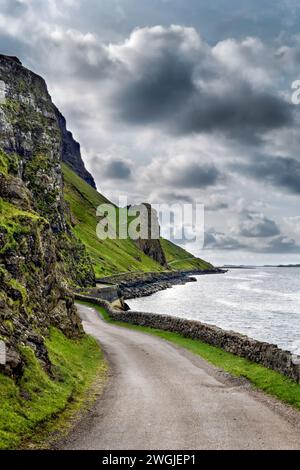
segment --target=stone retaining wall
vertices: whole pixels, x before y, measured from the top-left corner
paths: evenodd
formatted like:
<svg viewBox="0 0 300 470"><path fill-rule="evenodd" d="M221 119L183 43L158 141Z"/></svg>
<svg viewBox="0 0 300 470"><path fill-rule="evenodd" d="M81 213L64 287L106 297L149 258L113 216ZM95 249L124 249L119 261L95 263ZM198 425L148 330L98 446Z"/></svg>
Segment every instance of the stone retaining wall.
<svg viewBox="0 0 300 470"><path fill-rule="evenodd" d="M112 286L102 287L98 289L98 295L101 295L101 298L111 303L119 299L120 298L120 294L119 287L115 285Z"/></svg>
<svg viewBox="0 0 300 470"><path fill-rule="evenodd" d="M174 286L175 285L196 281L196 278L191 275L198 275L217 274L224 273L225 271L217 268L213 268L209 270L178 272L161 272L139 273L135 272L131 273L125 273L96 280L99 282L110 283L118 285L120 292L120 296L126 299L136 298L151 295L157 292Z"/></svg>
<svg viewBox="0 0 300 470"><path fill-rule="evenodd" d="M197 339L209 344L223 349L238 356L245 358L281 373L299 383L300 381L300 356L294 355L287 351L282 350L275 345L255 340L241 334L224 330L218 327L191 320L184 319L176 317L150 313L131 311L124 312L120 310L113 309L109 303L101 299L90 298L82 295L76 295L76 299L94 302L107 310L112 319L136 325L145 326L173 332L179 333L186 337L193 339Z"/></svg>

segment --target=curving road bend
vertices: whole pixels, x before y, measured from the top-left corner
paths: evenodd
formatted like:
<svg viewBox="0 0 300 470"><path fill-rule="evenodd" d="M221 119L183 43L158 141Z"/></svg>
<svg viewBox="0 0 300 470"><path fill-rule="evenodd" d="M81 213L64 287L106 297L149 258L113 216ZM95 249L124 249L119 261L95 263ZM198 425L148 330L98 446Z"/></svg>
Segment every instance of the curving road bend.
<svg viewBox="0 0 300 470"><path fill-rule="evenodd" d="M95 337L101 344L110 365L110 376L104 392L95 405L93 409L75 428L59 448L64 449L115 450L120 449L124 450L139 449L145 450L200 449L300 449L300 413L259 392L253 390L246 382L232 378L191 353L157 337L109 324L103 321L95 309L78 304L85 331Z"/></svg>

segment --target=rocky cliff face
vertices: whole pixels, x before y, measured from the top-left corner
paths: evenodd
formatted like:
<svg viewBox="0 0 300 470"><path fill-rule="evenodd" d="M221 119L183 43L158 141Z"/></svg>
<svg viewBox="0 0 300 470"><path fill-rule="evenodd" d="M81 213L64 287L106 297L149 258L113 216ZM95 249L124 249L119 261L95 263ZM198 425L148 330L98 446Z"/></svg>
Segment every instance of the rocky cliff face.
<svg viewBox="0 0 300 470"><path fill-rule="evenodd" d="M0 339L5 341L7 349L7 363L4 369L8 373L18 375L21 371L24 363L20 346L30 346L47 367L51 367L43 341L50 325L55 325L70 336L80 335L82 330L69 289L70 284L83 285L94 284L94 273L88 256L83 245L73 235L67 222L68 208L63 197L63 184L61 168L61 160L66 144L65 123L52 102L43 79L22 66L18 59L0 55Z"/></svg>
<svg viewBox="0 0 300 470"><path fill-rule="evenodd" d="M156 212L149 203L144 203L139 205L131 206L130 210L134 211L138 214L141 221L141 236L135 240L135 243L141 251L164 267L167 267L167 262L165 254L161 245L160 238L160 228L158 216Z"/></svg>
<svg viewBox="0 0 300 470"><path fill-rule="evenodd" d="M68 131L66 125L66 121L63 115L62 115L57 108L56 111L58 121L62 136L62 160L70 166L76 174L89 184L96 190L96 185L93 177L86 169L83 161L81 156L81 152L80 145L73 137L72 132Z"/></svg>

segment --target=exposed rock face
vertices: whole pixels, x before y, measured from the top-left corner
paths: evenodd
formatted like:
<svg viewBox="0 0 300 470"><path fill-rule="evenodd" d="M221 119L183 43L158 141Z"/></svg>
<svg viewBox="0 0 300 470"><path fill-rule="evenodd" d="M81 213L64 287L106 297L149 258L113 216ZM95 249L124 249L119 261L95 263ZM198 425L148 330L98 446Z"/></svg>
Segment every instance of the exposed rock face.
<svg viewBox="0 0 300 470"><path fill-rule="evenodd" d="M26 69L17 60L0 55L0 79L5 85L5 99L0 108L0 145L3 151L10 155L15 155L15 163L18 176L30 190L37 209L49 218L53 229L58 232L66 229L63 213L62 190L62 181L60 169L61 143L61 136L52 102L43 79Z"/></svg>
<svg viewBox="0 0 300 470"><path fill-rule="evenodd" d="M81 323L75 310L73 298L69 290L70 284L83 285L95 283L94 274L91 263L83 245L72 234L66 217L67 207L63 197L63 182L61 168L61 158L63 150L63 137L56 111L43 79L22 66L18 59L0 55L0 81L4 95L0 101L0 339L5 341L7 348L7 363L5 367L6 372L17 375L21 373L23 362L20 345L30 346L44 363L46 368L50 366L43 340L43 336L47 334L50 325L55 325L71 337L82 333Z"/></svg>
<svg viewBox="0 0 300 470"><path fill-rule="evenodd" d="M141 231L141 235L135 242L139 249L141 250L148 256L163 266L167 268L167 261L163 250L160 241L160 227L158 217L156 211L147 203L143 203L143 204L130 207L130 210L135 211L140 214L141 225L142 225Z"/></svg>
<svg viewBox="0 0 300 470"><path fill-rule="evenodd" d="M67 130L66 121L63 115L57 109L57 116L62 136L62 160L66 163L72 168L74 172L89 184L96 190L96 185L93 177L86 169L83 161L81 156L81 152L80 145L74 138L71 132Z"/></svg>

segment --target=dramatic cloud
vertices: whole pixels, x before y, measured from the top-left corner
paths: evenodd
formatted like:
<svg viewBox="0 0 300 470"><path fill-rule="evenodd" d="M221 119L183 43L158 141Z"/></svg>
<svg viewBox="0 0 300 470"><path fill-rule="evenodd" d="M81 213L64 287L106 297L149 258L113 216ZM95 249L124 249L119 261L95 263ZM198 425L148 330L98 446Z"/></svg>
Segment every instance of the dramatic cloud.
<svg viewBox="0 0 300 470"><path fill-rule="evenodd" d="M192 204L194 202L192 197L186 194L173 192L160 192L156 194L155 195L154 193L152 198L153 202L166 202L170 203L170 204L179 202Z"/></svg>
<svg viewBox="0 0 300 470"><path fill-rule="evenodd" d="M131 167L129 163L123 160L103 159L95 157L92 161L91 167L98 171L101 171L102 177L114 180L127 180L131 178L132 174Z"/></svg>
<svg viewBox="0 0 300 470"><path fill-rule="evenodd" d="M239 250L244 249L247 247L235 238L231 236L229 236L224 233L215 231L212 229L205 233L204 244L204 248L212 250L212 249L223 250Z"/></svg>
<svg viewBox="0 0 300 470"><path fill-rule="evenodd" d="M238 237L230 236L224 233L215 231L216 230L212 229L205 233L205 241L204 248L208 250L247 251L251 253L288 254L300 254L300 244L296 242L293 238L280 234L269 239L267 243L259 243L250 237L252 240L250 244L248 240L243 240Z"/></svg>
<svg viewBox="0 0 300 470"><path fill-rule="evenodd" d="M220 171L216 168L214 164L198 161L194 156L192 160L181 156L173 158L170 162L165 163L160 160L154 161L150 167L145 172L144 177L149 182L153 182L153 180L158 179L160 184L169 185L170 187L186 189L189 188L205 188L216 185L222 177Z"/></svg>
<svg viewBox="0 0 300 470"><path fill-rule="evenodd" d="M229 204L223 200L221 200L221 198L217 196L212 196L209 201L205 203L205 210L208 211L212 212L224 210L229 208Z"/></svg>
<svg viewBox="0 0 300 470"><path fill-rule="evenodd" d="M27 8L26 1L14 0L2 0L1 3L1 8L2 12L7 14L11 16L18 16L26 11Z"/></svg>
<svg viewBox="0 0 300 470"><path fill-rule="evenodd" d="M300 108L291 104L291 83L299 79L300 49L299 29L300 7L296 2L275 2L271 0L244 2L229 0L221 5L193 0L188 2L159 0L49 0L0 0L0 32L1 52L19 56L25 66L44 76L54 101L66 117L68 125L81 145L86 165L93 174L101 191L118 204L118 195L127 196L130 203L145 201L175 203L190 203L195 201L204 203L206 226L213 227L205 236L214 263L216 251L229 265L235 250L252 260L270 260L279 253L294 263L300 241L299 216L300 171L299 144Z"/></svg>
<svg viewBox="0 0 300 470"><path fill-rule="evenodd" d="M292 193L300 194L300 161L293 158L285 157L280 157L262 156L251 159L253 161L246 163L240 163L232 165L231 168L232 169L246 175L270 184L276 187L281 187Z"/></svg>
<svg viewBox="0 0 300 470"><path fill-rule="evenodd" d="M241 236L250 238L265 237L272 237L280 234L280 230L275 221L271 220L261 213L247 212L243 214L245 219L241 221L239 228Z"/></svg>
<svg viewBox="0 0 300 470"><path fill-rule="evenodd" d="M263 252L272 253L292 253L299 254L300 252L300 244L297 244L295 240L291 238L281 235L280 235L269 242L267 246L263 247Z"/></svg>
<svg viewBox="0 0 300 470"><path fill-rule="evenodd" d="M276 91L270 88L268 79L271 71L279 67L280 61L268 60L269 68L263 63L263 59L273 52L263 47L259 41L254 39L241 42L224 40L212 47L203 41L195 29L177 25L166 28L161 26L136 29L131 34L128 39L120 43L102 44L95 34L57 27L53 30L45 23L41 22L39 26L33 25L32 45L39 46L40 53L44 53L46 49L55 52L55 56L49 55L49 60L58 61L64 73L70 77L76 76L77 80L87 80L99 87L97 94L105 93L105 100L113 119L119 119L124 123L139 126L151 125L155 127L163 126L170 134L218 133L247 142L255 142L266 132L292 125L294 107ZM29 25L20 25L25 36ZM59 6L55 3L55 13ZM16 29L19 23L14 20ZM27 18L31 19L32 11Z"/></svg>
<svg viewBox="0 0 300 470"><path fill-rule="evenodd" d="M129 165L125 162L120 160L118 160L108 163L104 169L104 176L105 176L112 179L127 179L131 177L131 169Z"/></svg>
<svg viewBox="0 0 300 470"><path fill-rule="evenodd" d="M300 254L300 244L293 238L282 233L280 228L276 222L263 214L251 211L243 210L239 214L237 225L231 225L231 231L230 235L223 232L217 231L214 227L207 230L205 234L205 249L209 250L246 251L250 253L255 253L259 254L263 253L274 254Z"/></svg>
<svg viewBox="0 0 300 470"><path fill-rule="evenodd" d="M219 172L214 165L201 165L201 163L197 164L193 163L194 164L188 165L172 175L172 178L170 174L169 177L175 186L185 188L192 188L207 187L216 184L220 176Z"/></svg>
<svg viewBox="0 0 300 470"><path fill-rule="evenodd" d="M141 124L173 120L174 115L183 110L187 102L196 91L193 75L195 65L193 54L199 54L200 40L192 29L185 29L177 26L166 29L159 27L135 31L123 46L111 46L110 50L123 64L129 72L128 79L118 84L113 101L117 110L125 121Z"/></svg>
<svg viewBox="0 0 300 470"><path fill-rule="evenodd" d="M188 133L219 132L242 139L252 140L267 131L291 125L293 120L293 107L277 94L256 85L255 81L247 75L237 74L233 66L231 71L224 59L224 50L228 49L228 45L220 43L213 49L203 42L194 29L177 26L166 28L158 27L141 29L132 33L128 41L118 46L110 46L109 51L125 68L124 79L117 84L112 100L117 115L125 121L140 125L150 124L163 125L171 132ZM234 64L235 68L244 66L242 50L237 51ZM257 68L257 76L262 69ZM246 71L251 72L251 66ZM260 79L262 85L265 80ZM235 49L239 49L237 43Z"/></svg>

